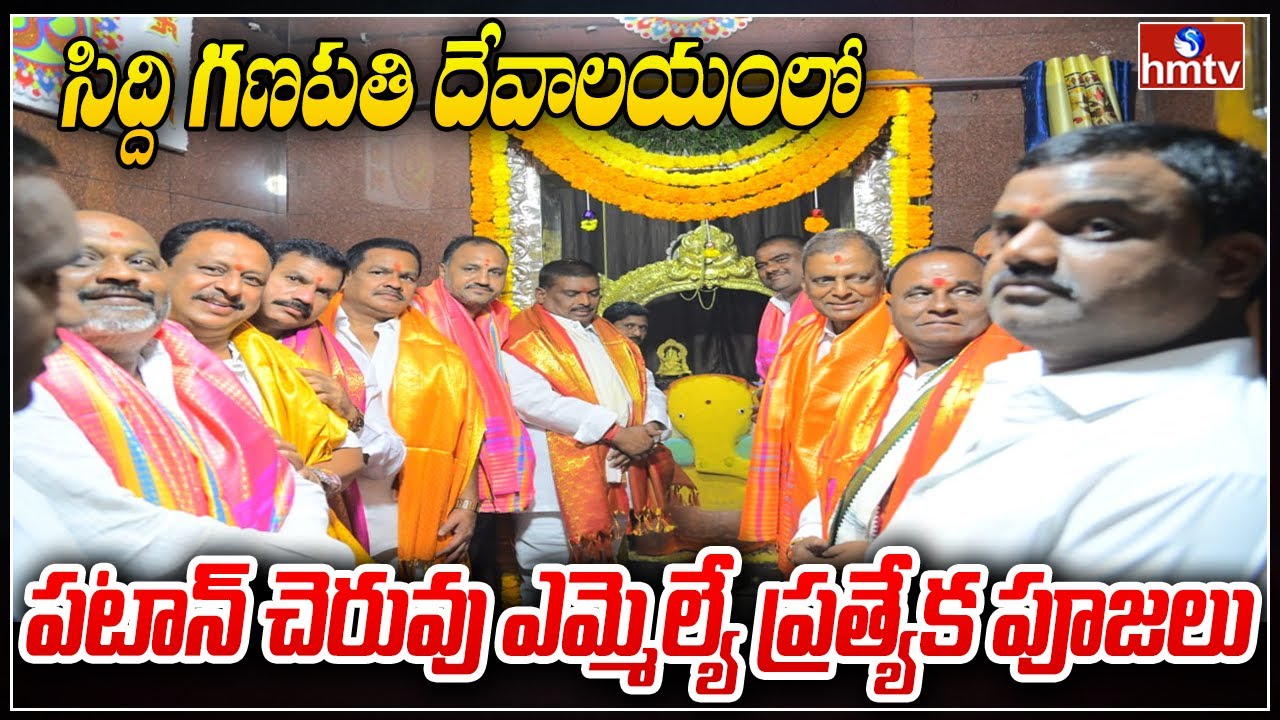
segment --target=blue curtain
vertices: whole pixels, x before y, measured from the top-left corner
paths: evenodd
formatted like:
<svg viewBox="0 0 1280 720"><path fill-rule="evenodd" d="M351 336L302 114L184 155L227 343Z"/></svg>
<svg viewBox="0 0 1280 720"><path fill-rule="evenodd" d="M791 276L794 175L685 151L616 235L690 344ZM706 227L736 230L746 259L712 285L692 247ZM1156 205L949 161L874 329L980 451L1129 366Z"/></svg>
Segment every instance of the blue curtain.
<svg viewBox="0 0 1280 720"><path fill-rule="evenodd" d="M1024 131L1025 149L1029 151L1050 136L1044 81L1045 69L1045 61L1038 61L1026 67L1022 73L1024 80L1022 91L1024 103ZM1136 78L1132 62L1111 60L1111 64L1116 98L1120 106L1119 110L1122 121L1131 122L1134 117Z"/></svg>

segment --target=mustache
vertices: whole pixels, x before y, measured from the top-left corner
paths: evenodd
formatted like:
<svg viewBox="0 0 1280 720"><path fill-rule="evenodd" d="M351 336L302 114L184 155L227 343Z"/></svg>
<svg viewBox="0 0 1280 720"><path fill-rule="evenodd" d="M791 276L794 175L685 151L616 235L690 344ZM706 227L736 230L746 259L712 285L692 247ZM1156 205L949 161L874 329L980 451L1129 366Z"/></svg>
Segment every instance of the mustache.
<svg viewBox="0 0 1280 720"><path fill-rule="evenodd" d="M468 288L481 289L489 291L492 291L493 289L491 285L478 283L473 283L466 286Z"/></svg>
<svg viewBox="0 0 1280 720"><path fill-rule="evenodd" d="M273 304L280 306L293 308L305 315L309 316L313 309L312 305L296 299L291 299L289 300L283 300L273 301Z"/></svg>
<svg viewBox="0 0 1280 720"><path fill-rule="evenodd" d="M1006 286L1013 285L1025 285L1039 287L1052 293L1068 298L1074 297L1075 293L1073 288L1054 279L1051 273L1028 270L1015 271L1009 268L1004 268L994 275L990 282L991 294L994 295Z"/></svg>
<svg viewBox="0 0 1280 720"><path fill-rule="evenodd" d="M155 306L155 294L131 287L123 286L116 287L87 288L78 292L77 296L80 301L90 301L108 298L132 298Z"/></svg>
<svg viewBox="0 0 1280 720"><path fill-rule="evenodd" d="M243 311L246 307L243 301L231 299L220 293L199 293L192 296L193 300L218 303L228 305L237 311Z"/></svg>
<svg viewBox="0 0 1280 720"><path fill-rule="evenodd" d="M405 296L403 291L398 288L387 287L378 290L373 294L378 295L393 295L398 299L403 300Z"/></svg>

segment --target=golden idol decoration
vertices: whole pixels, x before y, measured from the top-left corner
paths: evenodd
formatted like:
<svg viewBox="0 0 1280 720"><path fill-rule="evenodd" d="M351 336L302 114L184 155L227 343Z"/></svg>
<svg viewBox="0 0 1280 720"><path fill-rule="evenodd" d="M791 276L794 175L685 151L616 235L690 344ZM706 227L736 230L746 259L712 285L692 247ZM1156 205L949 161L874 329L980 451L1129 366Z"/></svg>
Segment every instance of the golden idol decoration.
<svg viewBox="0 0 1280 720"><path fill-rule="evenodd" d="M614 280L603 278L601 308L619 301L630 301L644 305L667 294L713 292L719 288L753 291L768 296L773 294L760 281L754 267L754 258L740 255L733 236L704 221L700 227L679 235L669 258L637 268Z"/></svg>
<svg viewBox="0 0 1280 720"><path fill-rule="evenodd" d="M693 374L687 362L688 350L684 345L674 339L668 339L657 348L657 355L660 361L659 367L655 375L659 377L681 377Z"/></svg>

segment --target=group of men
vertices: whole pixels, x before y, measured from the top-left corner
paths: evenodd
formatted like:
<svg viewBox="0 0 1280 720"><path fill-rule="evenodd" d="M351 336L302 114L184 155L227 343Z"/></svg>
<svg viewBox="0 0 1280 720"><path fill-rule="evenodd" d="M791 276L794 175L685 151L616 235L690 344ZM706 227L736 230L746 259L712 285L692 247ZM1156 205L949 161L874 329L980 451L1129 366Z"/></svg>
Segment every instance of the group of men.
<svg viewBox="0 0 1280 720"><path fill-rule="evenodd" d="M513 316L500 299L510 257L491 239L463 235L447 245L435 281L420 287L424 260L414 244L395 238L370 238L343 252L308 238L277 242L246 220L209 219L179 224L157 240L127 217L76 209L48 172L55 160L32 139L15 132L14 529L16 612L24 586L50 561L113 561L127 578L177 577L196 554L238 552L269 562L396 562L406 578L437 562L471 561L479 576L495 580L495 516L516 513L515 546L525 601L533 602L536 564L616 560L626 539L664 535L678 474L662 442L670 433L665 401L638 349L648 323L642 308L620 307L612 324L599 316L600 276L587 262L560 259L542 267L533 306ZM776 293L761 322L757 365L763 384L741 524L742 539L777 544L781 564L861 562L886 544L912 544L929 563L1046 561L1068 576L1122 579L1258 579L1266 569L1266 389L1244 330L1243 305L1259 293L1265 261L1265 161L1256 153L1213 133L1158 126L1123 125L1069 133L1027 154L995 207L990 259L942 245L911 254L888 269L878 240L851 228L766 239L755 252L760 279Z"/></svg>
<svg viewBox="0 0 1280 720"><path fill-rule="evenodd" d="M127 217L76 209L48 172L56 163L45 147L15 132L15 267L14 522L16 612L25 586L49 563L112 561L125 579L179 577L196 554L251 553L263 562L322 562L341 568L368 561L397 562L403 577L418 577L433 563L473 560L492 581L496 551L475 552L472 537L493 542L493 514L521 512L516 547L529 598L534 563L615 560L627 535L670 533L666 512L673 465L661 442L668 432L665 402L633 343L598 315L599 275L584 261L556 261L542 268L536 306L514 317L500 300L509 259L502 246L485 237L459 236L444 251L436 281L419 288L424 260L414 244L394 238L370 238L343 252L311 239L274 242L263 229L247 221L214 218L179 224L158 240Z"/></svg>
<svg viewBox="0 0 1280 720"><path fill-rule="evenodd" d="M743 540L775 544L782 569L809 562L842 566L870 560L882 546L911 545L931 567L983 562L994 575L1023 562L1048 562L1058 577L1099 580L1264 580L1267 567L1267 391L1245 323L1245 304L1260 297L1266 258L1266 162L1256 151L1214 133L1175 127L1126 124L1067 133L1027 153L995 206L992 225L974 236L982 255L940 245L908 255L886 274L877 242L856 230L827 230L804 243L782 236L764 241L755 254L761 280L778 294L762 322L759 362L765 379L740 530Z"/></svg>

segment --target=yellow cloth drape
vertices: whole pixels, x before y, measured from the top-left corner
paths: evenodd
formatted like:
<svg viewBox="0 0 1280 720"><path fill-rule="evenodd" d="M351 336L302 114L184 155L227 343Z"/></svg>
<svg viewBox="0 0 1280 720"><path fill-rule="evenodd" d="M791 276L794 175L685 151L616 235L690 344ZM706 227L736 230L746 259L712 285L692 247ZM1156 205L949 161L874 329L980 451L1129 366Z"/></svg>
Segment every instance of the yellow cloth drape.
<svg viewBox="0 0 1280 720"><path fill-rule="evenodd" d="M462 350L438 332L427 317L414 308L401 314L399 354L387 402L392 426L405 441L407 453L401 474L398 501L398 557L403 564L431 564L436 554L450 539L436 537L476 469L485 427L484 404L468 360Z"/></svg>
<svg viewBox="0 0 1280 720"><path fill-rule="evenodd" d="M1103 56L1090 60L1085 54L1063 58L1051 58L1045 61L1045 80L1046 102L1051 136L1056 136L1074 129L1121 123L1117 97L1114 87L1109 57Z"/></svg>
<svg viewBox="0 0 1280 720"><path fill-rule="evenodd" d="M232 341L242 357L249 372L256 382L263 400L264 421L286 441L294 445L309 467L332 459L333 450L343 445L348 429L345 419L323 404L298 369L307 365L298 355L265 333L246 323L233 334ZM372 562L371 558L348 528L330 511L329 534L352 548L358 563Z"/></svg>

